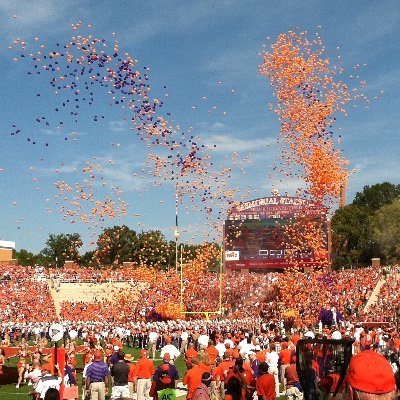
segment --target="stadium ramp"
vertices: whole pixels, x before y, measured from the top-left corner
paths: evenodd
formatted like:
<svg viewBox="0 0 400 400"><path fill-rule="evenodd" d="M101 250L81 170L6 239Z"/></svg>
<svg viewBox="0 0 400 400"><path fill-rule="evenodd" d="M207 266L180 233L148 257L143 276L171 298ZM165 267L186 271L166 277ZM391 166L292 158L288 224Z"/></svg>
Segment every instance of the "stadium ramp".
<svg viewBox="0 0 400 400"><path fill-rule="evenodd" d="M377 283L366 304L364 308L364 313L368 312L369 308L373 305L377 303L382 286L384 285L386 281L384 277L381 277L379 281Z"/></svg>
<svg viewBox="0 0 400 400"><path fill-rule="evenodd" d="M127 290L138 299L142 290L148 285L144 283L136 283L134 284L127 282L93 283L71 282L55 282L51 280L48 280L48 284L51 295L54 302L57 315L60 317L61 313L61 306L64 301L75 302L85 302L89 303L96 302L111 301L116 291L120 291Z"/></svg>

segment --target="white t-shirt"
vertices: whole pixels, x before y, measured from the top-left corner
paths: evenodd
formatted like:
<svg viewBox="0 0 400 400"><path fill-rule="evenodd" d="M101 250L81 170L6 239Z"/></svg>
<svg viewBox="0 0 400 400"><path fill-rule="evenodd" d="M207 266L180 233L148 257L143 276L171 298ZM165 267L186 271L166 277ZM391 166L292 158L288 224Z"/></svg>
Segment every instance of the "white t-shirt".
<svg viewBox="0 0 400 400"><path fill-rule="evenodd" d="M150 342L154 342L157 341L158 336L157 332L153 331L149 332L149 336L148 334L149 340Z"/></svg>
<svg viewBox="0 0 400 400"><path fill-rule="evenodd" d="M171 344L166 344L161 350L161 351L160 355L162 359L167 352L170 356L172 360L179 356L180 356L180 352L175 346Z"/></svg>
<svg viewBox="0 0 400 400"><path fill-rule="evenodd" d="M38 383L40 378L41 378L42 374L41 370L37 368L36 368L29 372L28 377L31 381L34 389L36 389Z"/></svg>
<svg viewBox="0 0 400 400"><path fill-rule="evenodd" d="M188 339L188 332L184 331L181 333L181 340L183 341L187 341Z"/></svg>
<svg viewBox="0 0 400 400"><path fill-rule="evenodd" d="M39 393L39 395L40 399L44 399L46 393L49 388L55 388L59 390L62 379L62 378L58 377L54 377L54 376L50 374L45 374L39 381L35 391Z"/></svg>
<svg viewBox="0 0 400 400"><path fill-rule="evenodd" d="M202 334L204 335L200 335L198 339L198 343L203 346L208 346L209 337L210 336Z"/></svg>
<svg viewBox="0 0 400 400"><path fill-rule="evenodd" d="M278 353L275 351L271 351L273 352L267 353L266 359L266 363L267 361L268 366L273 367L278 367L279 357Z"/></svg>

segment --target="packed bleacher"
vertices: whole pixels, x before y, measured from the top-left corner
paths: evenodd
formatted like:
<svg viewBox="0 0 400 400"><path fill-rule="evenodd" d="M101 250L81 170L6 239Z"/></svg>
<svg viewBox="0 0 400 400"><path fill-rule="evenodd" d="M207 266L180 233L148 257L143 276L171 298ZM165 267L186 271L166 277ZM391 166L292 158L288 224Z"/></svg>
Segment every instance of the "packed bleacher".
<svg viewBox="0 0 400 400"><path fill-rule="evenodd" d="M12 266L2 268L0 287L1 293L0 305L2 322L13 320L17 322L27 321L31 323L60 320L72 323L87 321L127 322L154 319L187 319L204 318L200 312L222 311L222 316L238 319L257 318L282 320L290 311L296 325L317 325L321 307L329 305L338 311L342 321L394 320L398 302L395 294L400 285L395 274L390 275L383 286L377 303L365 313L365 306L378 281L383 277L381 269L366 268L333 272L317 271L310 273L291 272L267 274L228 272L221 275L211 272L196 273L196 269L190 269L181 277L179 272L157 270L153 268L138 268L128 267L117 269L78 268L73 266L67 266L62 270ZM128 282L130 289L114 287L107 298L85 301L70 299L62 302L59 316L56 315L54 303L50 293L51 288L56 290L65 282L78 282L82 285L96 286L103 282L118 282ZM139 282L146 283L142 287Z"/></svg>

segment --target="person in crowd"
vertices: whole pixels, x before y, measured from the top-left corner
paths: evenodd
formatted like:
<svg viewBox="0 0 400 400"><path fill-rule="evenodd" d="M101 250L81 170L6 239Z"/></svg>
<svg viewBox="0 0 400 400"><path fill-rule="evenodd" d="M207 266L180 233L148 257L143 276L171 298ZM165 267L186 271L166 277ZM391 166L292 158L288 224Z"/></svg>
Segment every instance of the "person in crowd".
<svg viewBox="0 0 400 400"><path fill-rule="evenodd" d="M148 354L146 350L142 349L140 352L140 358L136 365L136 369L134 375L134 381L135 387L137 394L137 400L149 400L150 396L150 391L152 382L152 378L155 372L154 362L148 358Z"/></svg>
<svg viewBox="0 0 400 400"><path fill-rule="evenodd" d="M193 400L210 400L210 386L212 381L212 377L210 373L208 372L204 372L201 377L201 382L197 388L193 396Z"/></svg>
<svg viewBox="0 0 400 400"><path fill-rule="evenodd" d="M163 358L163 362L156 370L152 379L156 381L160 380L160 376L166 372L164 371L167 371L169 376L173 382L177 385L179 378L179 373L177 367L173 364L171 364L171 361L169 353L165 353ZM162 367L166 365L169 368L164 368Z"/></svg>
<svg viewBox="0 0 400 400"><path fill-rule="evenodd" d="M44 399L46 394L49 389L54 389L59 390L62 381L61 372L56 363L55 367L58 373L58 376L53 375L51 371L52 369L51 364L46 364L42 366L42 376L39 380L36 388L33 393L36 393L40 400Z"/></svg>
<svg viewBox="0 0 400 400"><path fill-rule="evenodd" d="M267 363L263 362L259 364L259 371L260 375L256 383L256 392L259 400L275 400L277 396L276 395L276 386L274 376L269 373L269 367Z"/></svg>
<svg viewBox="0 0 400 400"><path fill-rule="evenodd" d="M356 355L351 358L345 381L345 388L343 398L346 400L395 400L397 389L394 374L389 362L385 357L371 350L366 350Z"/></svg>
<svg viewBox="0 0 400 400"><path fill-rule="evenodd" d="M113 400L123 398L129 398L130 394L129 393L128 378L130 371L130 369L124 359L126 354L121 350L117 352L118 362L112 365L111 370L111 375L113 378L112 392L111 399Z"/></svg>
<svg viewBox="0 0 400 400"><path fill-rule="evenodd" d="M110 373L107 364L102 360L103 356L102 352L99 350L95 350L93 354L94 359L93 363L89 365L86 371L85 386L86 391L87 395L90 395L90 400L105 400L105 397L108 392L108 388L110 384Z"/></svg>
<svg viewBox="0 0 400 400"><path fill-rule="evenodd" d="M287 400L303 400L303 389L301 386L296 367L296 356L292 355L290 361L290 365L286 368L284 373L286 385L286 396Z"/></svg>

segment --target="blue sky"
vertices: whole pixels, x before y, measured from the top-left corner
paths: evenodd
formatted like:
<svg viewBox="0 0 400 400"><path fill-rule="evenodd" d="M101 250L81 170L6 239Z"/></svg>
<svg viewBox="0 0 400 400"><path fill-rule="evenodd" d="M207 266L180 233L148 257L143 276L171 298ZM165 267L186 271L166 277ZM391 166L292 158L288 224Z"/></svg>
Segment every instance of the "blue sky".
<svg viewBox="0 0 400 400"><path fill-rule="evenodd" d="M275 100L267 79L256 72L263 59L259 54L282 33L292 30L307 31L311 37L318 31L326 47L326 54L335 65L339 53L347 73L341 77L350 85L356 80L367 80L365 92L371 102L368 111L361 102L350 108L348 118L339 117L333 132L342 135L342 149L354 173L350 179L347 194L348 202L366 185L385 181L400 183L398 128L399 124L400 54L397 46L400 35L400 13L397 1L146 1L64 1L38 0L24 1L0 0L0 56L3 69L0 81L2 95L0 149L0 182L1 186L0 239L15 241L17 249L25 248L36 253L42 249L50 233L80 232L85 244L81 251L86 251L103 227L124 224L136 230L160 229L168 239L173 239L175 216L174 182L168 179L155 180L144 165L149 149L129 127L130 113L119 106L110 107L110 95L99 86L94 89L92 106L82 103L76 123L67 108L56 110L62 101L74 99L68 94L55 96L47 75L26 74L33 69L28 53L38 50L45 54L70 41L72 36L90 34L111 43L118 39L120 54L127 53L138 61L137 69L150 75L151 96L163 101L162 115L174 126L179 125L186 138L193 135L204 144L212 147L212 171L230 167L232 172L214 183L215 190L226 184L232 191L235 201L269 196L273 188L293 195L299 184L295 179L284 181L269 178L273 162L279 163L279 149L275 143L279 133L279 121L266 105ZM220 211L223 217L227 202L213 201L211 214L205 214L201 199L184 197L179 207L179 221L182 241L221 240L213 225ZM126 204L127 215L111 219L94 218L88 223L83 223L75 216L65 216L65 210L70 210L77 184L83 193L92 185L93 199L103 201L107 196L115 200L115 207ZM54 184L57 180L67 182L74 191L60 195ZM94 169L92 182L82 170L91 163ZM26 51L11 45L18 38L26 43ZM74 32L70 26L81 20L83 25ZM85 203L86 210L94 204ZM364 66L354 71L356 64ZM38 123L35 118L47 118Z"/></svg>

